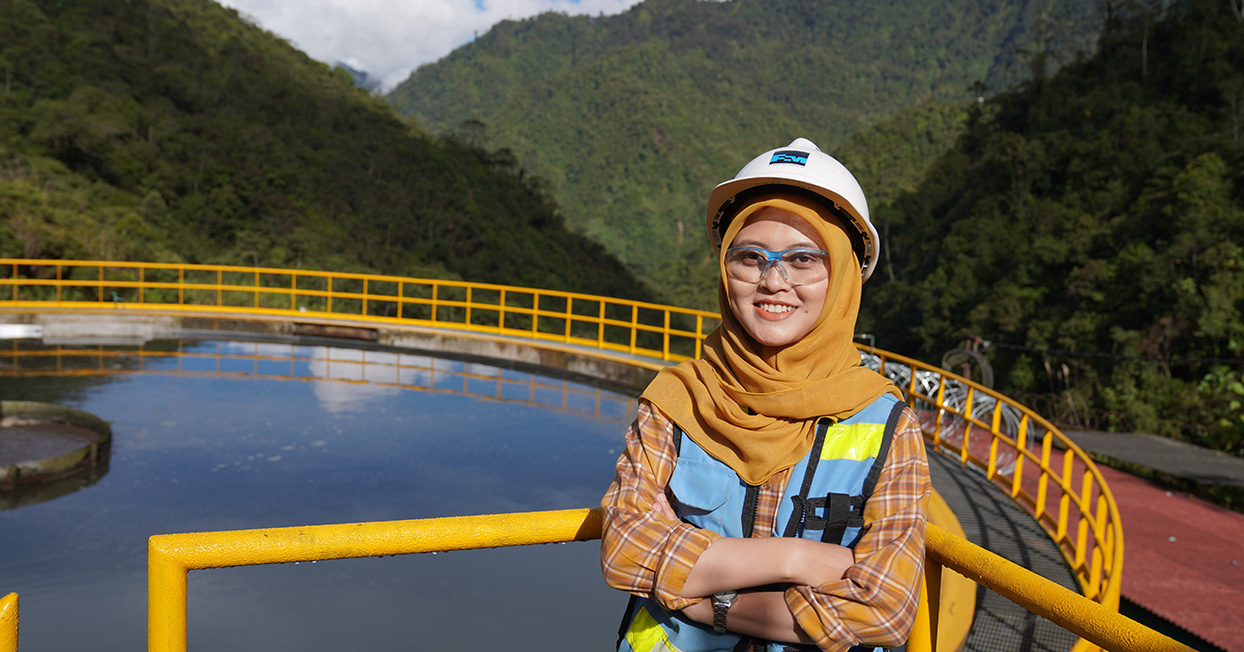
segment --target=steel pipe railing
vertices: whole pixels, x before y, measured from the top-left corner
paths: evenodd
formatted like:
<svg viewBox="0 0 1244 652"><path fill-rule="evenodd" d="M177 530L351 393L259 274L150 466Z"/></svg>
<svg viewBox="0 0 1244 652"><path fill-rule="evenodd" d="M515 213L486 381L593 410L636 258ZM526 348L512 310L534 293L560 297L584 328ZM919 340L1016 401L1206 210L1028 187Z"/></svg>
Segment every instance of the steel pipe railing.
<svg viewBox="0 0 1244 652"><path fill-rule="evenodd" d="M449 280L237 266L0 258L0 305L18 308L91 308L262 315L301 319L314 318L437 327L572 344L669 362L699 356L703 339L719 319L711 313L650 303L569 292Z"/></svg>
<svg viewBox="0 0 1244 652"><path fill-rule="evenodd" d="M186 579L188 570L255 565L594 540L601 536L603 510L586 509L471 516L415 520L182 534L156 535L149 540L149 651L154 652L183 652L186 648ZM930 524L927 533L927 558L932 576L940 575L943 566L996 591L1020 605L1051 620L1103 649L1115 652L1187 652L1191 649L1139 624L1110 609ZM939 594L939 583L929 581L917 626L907 648L913 652L933 651L936 638L936 622L929 623L937 607L927 598Z"/></svg>

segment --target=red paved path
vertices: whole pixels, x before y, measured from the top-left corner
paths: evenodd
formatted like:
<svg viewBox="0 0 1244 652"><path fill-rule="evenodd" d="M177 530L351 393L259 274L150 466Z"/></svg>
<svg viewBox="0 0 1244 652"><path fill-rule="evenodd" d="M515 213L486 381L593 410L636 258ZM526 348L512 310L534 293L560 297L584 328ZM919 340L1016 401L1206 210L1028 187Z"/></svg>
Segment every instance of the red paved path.
<svg viewBox="0 0 1244 652"><path fill-rule="evenodd" d="M1244 652L1244 515L1178 492L1170 492L1154 484L1126 473L1098 465L1118 505L1124 533L1124 559L1121 591L1125 598L1229 652Z"/></svg>

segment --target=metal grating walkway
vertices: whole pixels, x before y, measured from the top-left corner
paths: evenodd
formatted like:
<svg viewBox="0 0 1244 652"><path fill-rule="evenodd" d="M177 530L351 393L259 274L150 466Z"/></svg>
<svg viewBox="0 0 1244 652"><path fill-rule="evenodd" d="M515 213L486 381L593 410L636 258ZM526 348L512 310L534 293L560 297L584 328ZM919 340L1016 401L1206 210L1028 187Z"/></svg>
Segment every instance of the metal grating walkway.
<svg viewBox="0 0 1244 652"><path fill-rule="evenodd" d="M981 473L938 451L929 450L928 455L933 485L956 514L968 540L1078 593L1080 589L1050 537L1029 514L1016 505ZM1028 611L978 584L975 619L964 649L968 652L1068 652L1078 639L1074 634Z"/></svg>

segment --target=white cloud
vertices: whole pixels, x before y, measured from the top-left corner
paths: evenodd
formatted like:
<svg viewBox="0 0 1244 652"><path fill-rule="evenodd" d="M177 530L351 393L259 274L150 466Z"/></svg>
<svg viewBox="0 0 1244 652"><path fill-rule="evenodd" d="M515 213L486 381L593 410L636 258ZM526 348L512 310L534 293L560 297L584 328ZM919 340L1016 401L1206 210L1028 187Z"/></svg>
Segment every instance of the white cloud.
<svg viewBox="0 0 1244 652"><path fill-rule="evenodd" d="M403 80L419 65L440 59L457 47L488 31L491 26L505 19L523 19L551 10L573 15L616 14L636 4L637 0L220 0L223 5L234 8L267 30L287 40L313 58L331 64L341 61L382 81L382 88L387 91Z"/></svg>

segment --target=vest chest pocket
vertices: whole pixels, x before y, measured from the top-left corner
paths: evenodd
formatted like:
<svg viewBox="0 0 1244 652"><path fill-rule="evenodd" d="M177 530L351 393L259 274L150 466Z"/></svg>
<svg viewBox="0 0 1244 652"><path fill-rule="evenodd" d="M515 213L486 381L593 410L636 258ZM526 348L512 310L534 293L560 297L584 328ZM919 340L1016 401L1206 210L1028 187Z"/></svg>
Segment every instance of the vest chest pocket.
<svg viewBox="0 0 1244 652"><path fill-rule="evenodd" d="M738 532L728 531L724 519L729 510L723 508L730 501L732 494L741 482L732 472L723 474L722 470L731 471L724 465L697 460L680 458L674 470L668 485L673 498L673 507L680 517L696 526L730 536L741 536Z"/></svg>

